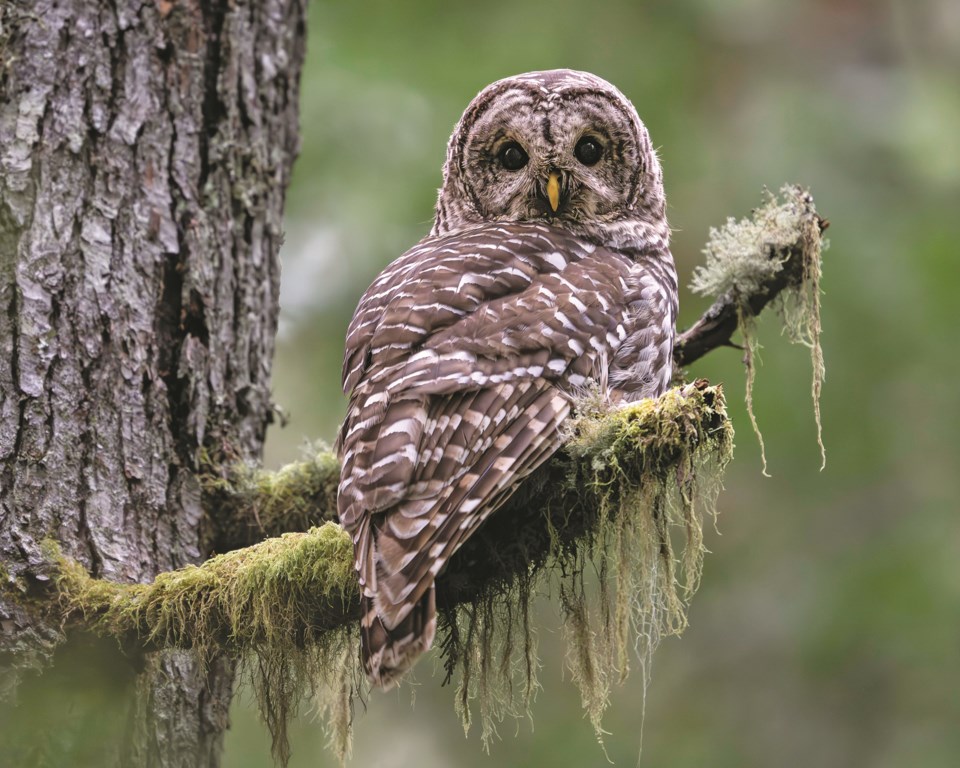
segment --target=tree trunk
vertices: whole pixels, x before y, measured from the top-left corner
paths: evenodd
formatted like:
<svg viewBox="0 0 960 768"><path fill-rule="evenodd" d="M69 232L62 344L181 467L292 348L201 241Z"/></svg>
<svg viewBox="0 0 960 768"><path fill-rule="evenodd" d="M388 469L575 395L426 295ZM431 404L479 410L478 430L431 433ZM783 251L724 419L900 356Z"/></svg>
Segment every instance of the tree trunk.
<svg viewBox="0 0 960 768"><path fill-rule="evenodd" d="M271 412L269 378L277 320L282 207L297 144L298 89L304 51L305 0L4 0L0 5L0 650L0 692L27 702L38 671L49 665L62 634L30 601L49 576L41 543L51 538L98 577L125 582L148 581L159 572L206 559L214 534L201 509L195 472L204 454L258 461ZM233 663L225 657L201 671L186 654L167 654L147 662L134 701L131 685L123 689L134 711L112 744L103 745L98 764L218 765L232 687ZM119 651L112 647L102 668L118 665Z"/></svg>

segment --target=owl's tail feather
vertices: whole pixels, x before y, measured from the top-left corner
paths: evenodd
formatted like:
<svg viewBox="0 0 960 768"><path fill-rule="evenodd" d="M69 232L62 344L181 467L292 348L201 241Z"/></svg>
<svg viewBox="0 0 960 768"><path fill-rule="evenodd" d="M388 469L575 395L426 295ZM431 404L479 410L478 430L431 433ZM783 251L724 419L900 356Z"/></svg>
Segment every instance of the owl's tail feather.
<svg viewBox="0 0 960 768"><path fill-rule="evenodd" d="M436 615L435 588L432 584L426 592L403 619L393 629L388 629L376 611L374 598L361 597L361 658L366 674L372 684L385 690L394 687L423 653L431 648L436 629Z"/></svg>

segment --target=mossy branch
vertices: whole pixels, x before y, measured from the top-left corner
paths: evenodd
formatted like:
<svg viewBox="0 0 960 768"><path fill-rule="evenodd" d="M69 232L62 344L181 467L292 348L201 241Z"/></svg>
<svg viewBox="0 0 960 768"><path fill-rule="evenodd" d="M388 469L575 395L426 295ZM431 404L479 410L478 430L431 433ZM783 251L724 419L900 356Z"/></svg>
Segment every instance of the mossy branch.
<svg viewBox="0 0 960 768"><path fill-rule="evenodd" d="M151 584L120 584L91 577L83 566L59 554L55 544L47 545L57 568L56 586L65 621L148 649L170 647L228 651L274 644L303 646L323 632L343 625L358 617L358 600L350 538L337 523L328 522L300 533L288 533L211 558L203 564L160 574ZM702 381L672 390L659 399L604 413L588 412L575 421L568 446L531 478L492 520L456 554L439 586L438 605L452 608L545 563L549 555L571 545L598 525L601 495L609 494L609 482L583 484L609 463L624 485L639 484L642 477L666 480L689 455L722 444L724 454L732 445L721 389ZM240 473L232 480L211 481L215 499L229 500L240 517L285 521L288 509L281 501L295 502L291 513L318 520L332 514L320 492L321 505L311 509L302 490L327 487L340 474L336 460L327 450L275 472Z"/></svg>
<svg viewBox="0 0 960 768"><path fill-rule="evenodd" d="M458 551L438 584L442 647L449 673L460 672L460 711L470 723L470 700L479 697L485 742L495 731L494 722L515 710L513 674L525 671L522 701L528 704L536 685L536 659L527 610L534 585L547 573L558 572L571 652L570 664L598 736L611 680L627 674L627 649L642 637L650 653L662 635L678 632L686 625L685 605L698 584L702 555L702 517L713 509L717 478L732 454L733 431L726 414L722 390L701 381L672 389L659 398L612 410L599 399L582 401L580 415L571 425L566 447L524 484L511 500ZM203 564L161 574L150 584L118 584L91 577L83 566L61 555L55 543L47 544L63 624L117 639L129 649L190 648L206 660L221 652L237 654L251 662L262 713L274 732L277 758L286 759L286 722L307 687L332 690L334 732L340 753L348 748L351 700L360 685L355 647L358 600L350 537L333 521L300 533L288 533L212 558ZM276 473L240 471L232 480L210 480L210 492L249 519L284 520L287 514L279 498L296 499L294 514L322 517L328 509L308 510L302 491L309 488L319 500L339 472L328 451ZM603 606L595 627L583 577L589 560L601 576L599 605ZM672 528L683 529L686 541L676 570ZM518 643L522 660L513 660Z"/></svg>
<svg viewBox="0 0 960 768"><path fill-rule="evenodd" d="M340 465L336 456L321 441L308 448L308 458L288 464L276 471L258 469L238 463L217 466L209 465L201 476L204 506L216 525L217 533L212 546L215 551L222 552L249 546L269 537L275 537L287 532L301 532L324 523L337 521L337 494L340 476Z"/></svg>
<svg viewBox="0 0 960 768"><path fill-rule="evenodd" d="M150 584L121 584L91 577L83 566L59 554L54 544L48 544L50 554L60 567L55 583L64 618L98 634L115 637L126 645L149 650L160 648L193 648L206 655L219 650L232 651L278 644L303 647L320 635L359 616L352 542L341 526L331 522L301 533L289 533L209 559L205 563L159 574Z"/></svg>

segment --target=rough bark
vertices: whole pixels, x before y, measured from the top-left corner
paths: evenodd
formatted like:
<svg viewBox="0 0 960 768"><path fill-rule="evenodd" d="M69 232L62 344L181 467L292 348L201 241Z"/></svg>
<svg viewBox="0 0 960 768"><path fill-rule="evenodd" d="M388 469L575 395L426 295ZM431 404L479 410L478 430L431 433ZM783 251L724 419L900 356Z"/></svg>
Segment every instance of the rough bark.
<svg viewBox="0 0 960 768"><path fill-rule="evenodd" d="M153 0L6 1L0 7L0 562L0 664L3 690L12 695L27 666L44 667L61 639L60 628L31 605L31 595L48 579L40 542L50 537L97 577L120 582L148 581L160 572L206 559L213 534L202 510L196 472L203 453L256 461L270 416L269 377L277 318L282 205L297 145L298 86L304 47L305 0ZM185 655L158 659L129 733L109 754L117 764L218 765L233 674L232 664L222 659L203 672Z"/></svg>

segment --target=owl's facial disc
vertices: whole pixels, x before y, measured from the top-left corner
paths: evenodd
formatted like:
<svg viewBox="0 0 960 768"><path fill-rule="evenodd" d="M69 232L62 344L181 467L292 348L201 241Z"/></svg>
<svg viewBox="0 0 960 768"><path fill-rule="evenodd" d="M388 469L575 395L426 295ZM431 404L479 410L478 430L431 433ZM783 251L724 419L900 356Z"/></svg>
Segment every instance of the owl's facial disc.
<svg viewBox="0 0 960 768"><path fill-rule="evenodd" d="M477 115L465 138L460 159L465 187L482 220L521 221L545 220L558 224L617 220L630 214L642 160L634 121L611 96L602 92L569 92L559 98L535 89L519 88L508 97L490 104Z"/></svg>
<svg viewBox="0 0 960 768"><path fill-rule="evenodd" d="M568 69L526 73L492 83L481 91L465 111L450 140L433 231L434 235L485 222L543 221L604 242L632 242L649 228L667 232L661 169L647 131L633 106L615 87L595 75Z"/></svg>

